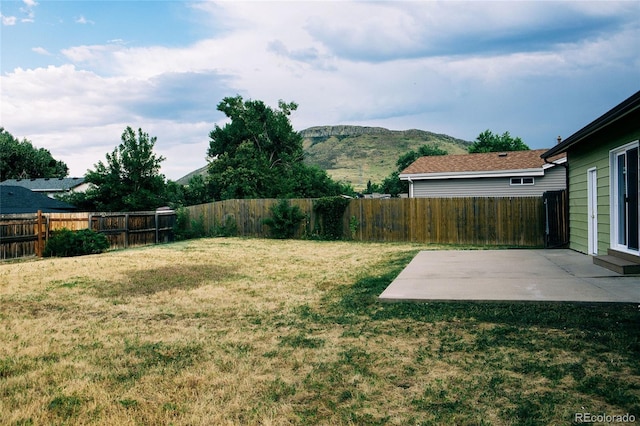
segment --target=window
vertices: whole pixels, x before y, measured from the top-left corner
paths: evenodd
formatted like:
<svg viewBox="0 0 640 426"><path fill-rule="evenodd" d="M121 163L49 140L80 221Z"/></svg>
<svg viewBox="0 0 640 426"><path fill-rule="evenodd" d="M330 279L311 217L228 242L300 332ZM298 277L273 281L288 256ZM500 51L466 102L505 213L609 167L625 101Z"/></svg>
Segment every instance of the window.
<svg viewBox="0 0 640 426"><path fill-rule="evenodd" d="M510 184L513 185L534 185L534 178L532 177L521 177L523 178L517 177L519 178L511 178L510 180Z"/></svg>

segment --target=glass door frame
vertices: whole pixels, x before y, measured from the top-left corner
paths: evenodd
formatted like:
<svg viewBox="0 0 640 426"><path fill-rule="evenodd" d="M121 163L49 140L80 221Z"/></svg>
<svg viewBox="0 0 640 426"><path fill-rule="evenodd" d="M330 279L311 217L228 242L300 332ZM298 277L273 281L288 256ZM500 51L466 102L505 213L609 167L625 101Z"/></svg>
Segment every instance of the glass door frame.
<svg viewBox="0 0 640 426"><path fill-rule="evenodd" d="M636 141L626 144L610 151L610 218L611 226L610 245L612 249L636 255L640 255L640 248L630 247L629 232L630 229L639 232L637 223L629 226L630 219L637 221L639 205L630 206L627 191L629 186L627 182L630 174L626 169L629 162L628 153L636 149L636 156L639 149L639 141ZM630 198L637 203L638 199L638 193ZM639 182L636 182L634 186L636 191L638 191ZM638 159L635 159L636 166L640 168ZM635 236L636 246L640 235ZM637 179L639 171L635 170L635 175ZM637 210L629 211L634 208ZM623 166L623 170L619 169Z"/></svg>

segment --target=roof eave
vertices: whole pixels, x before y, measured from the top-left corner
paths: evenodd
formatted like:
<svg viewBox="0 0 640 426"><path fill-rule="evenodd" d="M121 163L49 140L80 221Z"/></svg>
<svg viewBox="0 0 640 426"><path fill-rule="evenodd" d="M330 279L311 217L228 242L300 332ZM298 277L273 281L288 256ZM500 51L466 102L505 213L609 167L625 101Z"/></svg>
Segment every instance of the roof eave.
<svg viewBox="0 0 640 426"><path fill-rule="evenodd" d="M399 176L400 180L427 180L450 179L490 178L503 177L517 177L540 176L544 176L544 172L543 168L535 168L531 169L515 169L507 170L485 171L457 172L427 173L401 173Z"/></svg>

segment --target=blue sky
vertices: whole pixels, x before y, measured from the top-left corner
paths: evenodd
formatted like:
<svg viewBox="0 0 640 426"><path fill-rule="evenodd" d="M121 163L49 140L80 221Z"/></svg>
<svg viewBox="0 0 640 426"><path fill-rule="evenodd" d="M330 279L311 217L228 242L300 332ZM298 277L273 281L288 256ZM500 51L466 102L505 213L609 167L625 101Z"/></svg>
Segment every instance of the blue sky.
<svg viewBox="0 0 640 426"><path fill-rule="evenodd" d="M72 176L80 176L117 146L125 126L133 126L157 137L156 151L166 158L162 172L173 180L205 164L209 131L225 117L215 109L222 97L240 95L276 106L279 99L300 104L290 119L297 131L311 126L348 124L384 127L397 130L416 128L472 140L485 129L519 136L532 148L551 148L558 136L567 137L640 89L640 1L509 1L356 1L221 1L2 1L1 6L0 125L18 138L27 138L70 166Z"/></svg>

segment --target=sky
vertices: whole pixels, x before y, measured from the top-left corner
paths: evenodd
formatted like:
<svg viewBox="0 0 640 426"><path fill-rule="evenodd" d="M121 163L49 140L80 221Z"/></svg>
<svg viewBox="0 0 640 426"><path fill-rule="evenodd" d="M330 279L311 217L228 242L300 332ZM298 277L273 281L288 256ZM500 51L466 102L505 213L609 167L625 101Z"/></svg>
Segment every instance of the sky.
<svg viewBox="0 0 640 426"><path fill-rule="evenodd" d="M324 125L379 126L394 130L420 129L473 141L484 129L520 137L532 149L553 147L558 136L568 137L640 89L640 1L219 1L105 1L1 0L0 5L0 126L17 138L30 140L37 148L45 148L70 167L70 176L82 176L115 149L127 125L156 137L155 153L164 157L161 173L173 181L205 165L210 131L227 120L216 108L223 97L240 95L245 99L261 100L275 108L280 100L300 105L290 118L295 130Z"/></svg>

